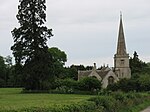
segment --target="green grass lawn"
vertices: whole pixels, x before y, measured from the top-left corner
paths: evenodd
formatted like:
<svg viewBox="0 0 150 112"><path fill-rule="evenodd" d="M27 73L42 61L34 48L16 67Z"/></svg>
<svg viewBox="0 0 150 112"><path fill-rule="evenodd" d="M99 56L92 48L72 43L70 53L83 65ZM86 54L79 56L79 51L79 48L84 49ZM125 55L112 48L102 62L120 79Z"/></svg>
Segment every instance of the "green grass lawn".
<svg viewBox="0 0 150 112"><path fill-rule="evenodd" d="M90 98L92 96L88 95L82 95L66 94L35 94L22 94L21 91L23 89L19 88L0 88L0 111L3 110L8 110L15 109L15 110L24 108L35 107L49 107L57 105L66 105L74 103L79 103L77 102L83 101Z"/></svg>

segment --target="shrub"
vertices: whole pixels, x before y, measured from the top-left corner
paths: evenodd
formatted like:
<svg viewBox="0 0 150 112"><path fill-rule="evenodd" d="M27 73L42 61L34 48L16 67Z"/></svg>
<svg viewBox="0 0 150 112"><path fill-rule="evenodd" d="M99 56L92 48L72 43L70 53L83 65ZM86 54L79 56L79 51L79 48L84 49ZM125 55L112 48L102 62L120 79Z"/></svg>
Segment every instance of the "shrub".
<svg viewBox="0 0 150 112"><path fill-rule="evenodd" d="M110 84L107 86L107 90L116 91L117 91L119 87L117 86L119 86L118 83L112 83L114 84Z"/></svg>
<svg viewBox="0 0 150 112"><path fill-rule="evenodd" d="M78 82L78 88L79 90L88 91L96 91L101 89L101 83L98 79L91 77L87 77L82 79Z"/></svg>
<svg viewBox="0 0 150 112"><path fill-rule="evenodd" d="M145 74L145 75L139 77L138 81L139 83L139 87L140 91L149 91L150 89L150 75L149 74Z"/></svg>
<svg viewBox="0 0 150 112"><path fill-rule="evenodd" d="M57 79L59 80L55 80L55 82L53 84L53 90L50 91L53 93L64 93L62 94L68 93L66 94L70 93L74 93L74 92L78 85L76 84L78 84L77 81L76 81L72 79Z"/></svg>
<svg viewBox="0 0 150 112"><path fill-rule="evenodd" d="M76 81L72 79L66 79L62 80L62 85L65 86L66 86L70 88L76 89L78 85L77 86L77 81Z"/></svg>
<svg viewBox="0 0 150 112"><path fill-rule="evenodd" d="M66 86L62 86L57 88L52 92L57 93L67 94L74 93L74 90L73 89Z"/></svg>
<svg viewBox="0 0 150 112"><path fill-rule="evenodd" d="M119 92L114 92L112 95L115 99L122 103L124 101L127 99L126 94L123 93L123 92L117 91Z"/></svg>
<svg viewBox="0 0 150 112"><path fill-rule="evenodd" d="M117 83L110 85L106 88L109 90L114 91L120 90L126 92L132 91L136 91L140 92L143 91L141 92L145 91L149 91L150 89L150 80L149 82L150 78L149 74L141 74L139 75L135 77L135 76L130 79L122 79Z"/></svg>
<svg viewBox="0 0 150 112"><path fill-rule="evenodd" d="M94 112L92 111L96 110L96 106L94 102L86 101L82 101L84 102L74 103L76 104L64 105L56 105L49 107L44 107L46 108L42 107L34 107L26 108L19 110L13 110L3 111L6 112Z"/></svg>
<svg viewBox="0 0 150 112"><path fill-rule="evenodd" d="M94 101L95 102L97 107L101 106L100 107L102 106L104 109L104 111L109 112L115 112L119 109L115 107L117 107L116 103L117 104L116 100L112 97L110 96L104 96L100 97L94 97L88 100L90 101Z"/></svg>
<svg viewBox="0 0 150 112"><path fill-rule="evenodd" d="M59 87L64 86L71 88L77 88L77 81L76 81L72 79L56 79L54 83L53 84L53 89L55 89Z"/></svg>
<svg viewBox="0 0 150 112"><path fill-rule="evenodd" d="M77 104L78 103L70 105L64 107L63 112L89 112L93 110L95 110L96 106L94 102L84 101L85 102L80 102Z"/></svg>
<svg viewBox="0 0 150 112"><path fill-rule="evenodd" d="M139 89L139 84L137 80L135 79L121 79L119 82L112 84L107 87L107 89L112 91L116 91L120 90L125 92L134 91L138 91Z"/></svg>
<svg viewBox="0 0 150 112"><path fill-rule="evenodd" d="M51 92L56 93L69 93L84 94L97 94L98 92L101 88L101 83L98 79L91 77L87 77L79 81L76 81L72 79L62 79L64 80L60 79L55 81L53 85L54 90L51 90Z"/></svg>
<svg viewBox="0 0 150 112"><path fill-rule="evenodd" d="M105 89L101 89L98 93L98 95L111 95L112 91Z"/></svg>

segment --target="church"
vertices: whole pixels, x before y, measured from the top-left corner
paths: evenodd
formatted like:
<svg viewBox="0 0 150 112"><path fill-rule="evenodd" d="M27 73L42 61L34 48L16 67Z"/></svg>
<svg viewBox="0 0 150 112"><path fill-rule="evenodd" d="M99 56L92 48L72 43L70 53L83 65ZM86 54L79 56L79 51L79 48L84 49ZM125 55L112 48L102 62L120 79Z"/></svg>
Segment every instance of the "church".
<svg viewBox="0 0 150 112"><path fill-rule="evenodd" d="M100 68L102 69L97 69L96 64L95 62L92 70L80 71L78 71L78 80L79 80L85 77L94 77L101 81L102 83L102 88L106 88L108 85L116 82L123 78L131 78L131 70L129 64L129 55L126 50L126 46L124 32L122 19L122 15L121 13L120 18L119 30L118 37L117 50L115 55L114 56L114 67L112 68L107 67L109 66L104 66Z"/></svg>

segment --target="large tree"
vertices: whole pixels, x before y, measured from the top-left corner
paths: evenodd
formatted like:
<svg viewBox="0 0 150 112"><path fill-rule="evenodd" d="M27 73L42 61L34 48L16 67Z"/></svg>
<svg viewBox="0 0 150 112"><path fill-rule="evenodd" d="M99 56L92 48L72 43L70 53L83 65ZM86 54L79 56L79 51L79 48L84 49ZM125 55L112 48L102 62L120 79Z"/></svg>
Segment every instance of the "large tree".
<svg viewBox="0 0 150 112"><path fill-rule="evenodd" d="M49 48L48 51L51 55L52 57L53 62L56 63L61 64L59 65L63 66L67 60L67 56L65 52L60 50L60 49L56 47L51 47L53 48Z"/></svg>
<svg viewBox="0 0 150 112"><path fill-rule="evenodd" d="M21 71L25 89L30 90L45 90L49 89L50 85L51 80L52 82L53 77L51 73L51 58L52 58L48 51L47 41L52 35L52 29L48 29L47 27L43 25L46 21L46 15L45 10L46 12L46 6L45 4L46 0L19 0L20 4L18 7L18 12L17 16L16 16L19 22L20 26L19 28L15 28L12 32L13 37L14 41L14 45L10 48L13 50L13 55L14 55L17 67L18 70Z"/></svg>
<svg viewBox="0 0 150 112"><path fill-rule="evenodd" d="M130 65L132 74L135 73L139 73L144 72L144 71L147 66L147 64L141 60L140 60L138 55L136 51L135 51L133 55L133 59L131 56L130 59Z"/></svg>
<svg viewBox="0 0 150 112"><path fill-rule="evenodd" d="M57 78L63 78L65 75L64 70L65 72L64 68L65 69L64 67L65 63L67 60L67 56L65 52L63 51L62 51L56 47L51 47L53 48L49 48L48 51L52 57L53 69L53 75Z"/></svg>

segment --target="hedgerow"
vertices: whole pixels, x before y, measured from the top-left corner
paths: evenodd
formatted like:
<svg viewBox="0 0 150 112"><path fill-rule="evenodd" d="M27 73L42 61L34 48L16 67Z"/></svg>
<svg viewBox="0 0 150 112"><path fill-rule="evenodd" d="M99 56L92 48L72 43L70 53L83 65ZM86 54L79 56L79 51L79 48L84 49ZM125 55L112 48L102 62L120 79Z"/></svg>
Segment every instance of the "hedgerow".
<svg viewBox="0 0 150 112"><path fill-rule="evenodd" d="M4 110L0 112L91 112L96 109L96 106L94 102L88 101L83 101L78 103L67 105L55 105L48 108L49 107L43 108L45 107L36 107L26 108L18 110Z"/></svg>
<svg viewBox="0 0 150 112"><path fill-rule="evenodd" d="M141 105L142 103L150 100L150 98L148 94L147 95L136 93L130 93L116 92L112 92L114 93L110 93L106 95L92 96L94 97L92 97L86 101L82 101L77 103L65 105L51 105L51 107L45 107L47 108L42 107L38 107L26 108L20 110L16 110L0 111L3 112L129 112L135 106Z"/></svg>

